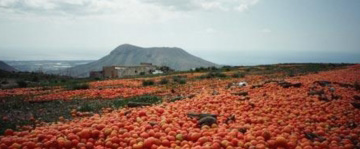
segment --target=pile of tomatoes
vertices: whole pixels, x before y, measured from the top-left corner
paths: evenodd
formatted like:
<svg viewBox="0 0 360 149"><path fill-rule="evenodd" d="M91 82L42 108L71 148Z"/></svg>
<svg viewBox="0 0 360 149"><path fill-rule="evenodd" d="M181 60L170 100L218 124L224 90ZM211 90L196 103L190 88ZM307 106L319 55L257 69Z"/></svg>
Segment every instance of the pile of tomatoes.
<svg viewBox="0 0 360 149"><path fill-rule="evenodd" d="M226 148L254 148L258 149L273 148L300 149L325 148L341 148L350 149L359 147L360 135L360 110L353 107L350 103L354 100L352 96L360 94L356 89L332 85L334 92L343 98L337 100L325 101L319 100L317 96L309 96L308 91L314 85L313 81L326 80L352 84L360 78L360 66L356 65L347 69L324 72L288 79L287 81L303 83L301 87L284 88L275 83L269 83L257 88L246 87L231 89L227 88L226 84L218 80L200 82L194 83L196 88L186 85L177 89L183 94L196 91L195 97L157 105L138 108L125 108L108 112L101 115L97 114L87 117L66 122L39 127L30 131L15 132L7 129L4 136L0 136L0 148L100 148L133 148L138 149L147 148L207 148L211 149ZM217 115L217 124L199 126L196 118L188 117L187 113L207 113ZM249 99L245 100L240 96L232 94L238 91L247 91ZM230 121L226 121L230 117L235 117ZM218 94L213 94L215 89Z"/></svg>

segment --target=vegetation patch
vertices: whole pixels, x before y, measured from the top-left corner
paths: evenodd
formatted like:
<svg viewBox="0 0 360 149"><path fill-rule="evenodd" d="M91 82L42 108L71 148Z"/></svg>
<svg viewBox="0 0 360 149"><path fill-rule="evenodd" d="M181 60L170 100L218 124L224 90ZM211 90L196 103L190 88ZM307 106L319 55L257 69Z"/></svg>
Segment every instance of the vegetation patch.
<svg viewBox="0 0 360 149"><path fill-rule="evenodd" d="M71 83L73 84L66 85L66 89L69 90L83 90L91 88L90 87L88 83Z"/></svg>
<svg viewBox="0 0 360 149"><path fill-rule="evenodd" d="M174 82L181 84L186 84L187 81L186 80L187 76L183 75L177 75L179 76L174 76L173 79Z"/></svg>
<svg viewBox="0 0 360 149"><path fill-rule="evenodd" d="M231 75L233 76L231 77L236 78L244 78L245 76L245 74L243 73L237 72Z"/></svg>
<svg viewBox="0 0 360 149"><path fill-rule="evenodd" d="M162 78L159 83L159 84L164 85L164 84L168 84L169 80L166 78Z"/></svg>
<svg viewBox="0 0 360 149"><path fill-rule="evenodd" d="M144 85L142 86L151 86L155 84L156 83L152 80L143 80L142 84Z"/></svg>
<svg viewBox="0 0 360 149"><path fill-rule="evenodd" d="M38 120L44 122L57 122L61 116L67 119L72 119L71 112L74 108L75 109L80 112L101 113L103 108L109 108L116 109L124 107L130 102L135 102L151 104L158 104L162 102L162 98L156 96L146 95L129 98L124 99L108 100L71 100L67 101L57 100L46 102L36 103L32 103L28 102L22 97L15 97L3 99L0 99L0 135L3 134L6 129L18 130L19 126L27 125L34 126L36 125L34 120Z"/></svg>
<svg viewBox="0 0 360 149"><path fill-rule="evenodd" d="M206 74L199 76L200 79L204 79L219 78L226 78L227 76L227 75L219 71L212 71L210 72L209 72Z"/></svg>

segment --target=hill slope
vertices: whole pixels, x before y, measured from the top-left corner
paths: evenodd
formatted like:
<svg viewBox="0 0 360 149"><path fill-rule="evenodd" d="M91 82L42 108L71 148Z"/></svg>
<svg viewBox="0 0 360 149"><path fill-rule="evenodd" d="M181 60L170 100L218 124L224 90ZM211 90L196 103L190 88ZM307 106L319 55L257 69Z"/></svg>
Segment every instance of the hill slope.
<svg viewBox="0 0 360 149"><path fill-rule="evenodd" d="M176 48L160 47L144 48L128 44L124 44L119 46L106 56L96 61L86 64L73 67L66 70L66 72L72 76L77 77L87 77L90 71L97 71L102 70L102 66L121 65L138 65L142 62L146 62L151 63L154 65L163 66L167 66L173 69L178 70L188 70L192 68L201 67L220 66L192 55L183 50L184 49Z"/></svg>
<svg viewBox="0 0 360 149"><path fill-rule="evenodd" d="M0 70L11 72L12 72L15 71L13 72L19 71L6 63L2 61L0 61Z"/></svg>

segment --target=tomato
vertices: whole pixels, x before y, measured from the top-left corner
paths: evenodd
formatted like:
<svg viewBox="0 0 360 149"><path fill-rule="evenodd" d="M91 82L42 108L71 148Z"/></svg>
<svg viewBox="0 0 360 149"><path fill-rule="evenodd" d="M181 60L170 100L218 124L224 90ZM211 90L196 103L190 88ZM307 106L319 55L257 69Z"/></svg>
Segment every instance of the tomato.
<svg viewBox="0 0 360 149"><path fill-rule="evenodd" d="M154 143L155 145L155 138L151 137L150 137L144 140L144 147L149 148L151 148Z"/></svg>
<svg viewBox="0 0 360 149"><path fill-rule="evenodd" d="M90 129L83 129L80 133L80 137L83 138L88 139L86 138L90 138L92 134Z"/></svg>
<svg viewBox="0 0 360 149"><path fill-rule="evenodd" d="M10 136L14 135L14 131L11 129L6 129L4 133L4 135L9 136Z"/></svg>
<svg viewBox="0 0 360 149"><path fill-rule="evenodd" d="M138 112L140 113L137 115L141 116L139 117L146 116L146 112L142 110Z"/></svg>
<svg viewBox="0 0 360 149"><path fill-rule="evenodd" d="M275 142L275 146L279 147L283 147L286 148L287 146L287 141L284 137L280 136L278 137L276 137Z"/></svg>
<svg viewBox="0 0 360 149"><path fill-rule="evenodd" d="M201 136L201 134L199 133L193 132L195 133L190 133L189 139L192 141L197 141Z"/></svg>

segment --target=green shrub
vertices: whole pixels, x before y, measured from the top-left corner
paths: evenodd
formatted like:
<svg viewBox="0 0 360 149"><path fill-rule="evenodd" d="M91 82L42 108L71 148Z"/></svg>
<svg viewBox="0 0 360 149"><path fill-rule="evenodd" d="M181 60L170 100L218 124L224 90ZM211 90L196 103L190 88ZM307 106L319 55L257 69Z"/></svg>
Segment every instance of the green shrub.
<svg viewBox="0 0 360 149"><path fill-rule="evenodd" d="M357 80L354 84L354 86L355 90L359 91L360 89L360 84Z"/></svg>
<svg viewBox="0 0 360 149"><path fill-rule="evenodd" d="M245 74L243 73L237 72L233 74L232 77L235 78L244 78L245 76Z"/></svg>
<svg viewBox="0 0 360 149"><path fill-rule="evenodd" d="M75 83L73 84L68 85L65 87L69 90L82 90L89 89L90 88L89 84L85 83Z"/></svg>
<svg viewBox="0 0 360 149"><path fill-rule="evenodd" d="M0 83L2 84L6 84L10 83L6 80L5 80Z"/></svg>
<svg viewBox="0 0 360 149"><path fill-rule="evenodd" d="M186 84L186 79L185 78L181 78L178 82L180 84Z"/></svg>
<svg viewBox="0 0 360 149"><path fill-rule="evenodd" d="M34 76L32 79L33 82L39 82L39 77L38 76Z"/></svg>
<svg viewBox="0 0 360 149"><path fill-rule="evenodd" d="M186 77L188 76L182 76L178 75L180 76L175 76L173 77L173 81L178 83L181 84L186 84Z"/></svg>
<svg viewBox="0 0 360 149"><path fill-rule="evenodd" d="M295 76L295 72L293 70L289 70L291 71L288 71L287 76L290 77L294 77Z"/></svg>
<svg viewBox="0 0 360 149"><path fill-rule="evenodd" d="M168 84L169 80L168 82L168 79L164 78L162 78L159 83L160 84Z"/></svg>
<svg viewBox="0 0 360 149"><path fill-rule="evenodd" d="M173 81L175 82L179 82L181 78L185 78L187 76L183 76L177 75L179 76L173 76Z"/></svg>
<svg viewBox="0 0 360 149"><path fill-rule="evenodd" d="M26 81L20 80L22 81L17 81L17 85L21 88L26 88L28 85Z"/></svg>
<svg viewBox="0 0 360 149"><path fill-rule="evenodd" d="M213 72L208 72L208 73L199 77L200 79L204 79L217 78L226 78L227 76L227 75L221 72L217 71L216 72L212 71Z"/></svg>
<svg viewBox="0 0 360 149"><path fill-rule="evenodd" d="M143 86L151 86L155 84L153 80L143 80L143 84L142 82Z"/></svg>

